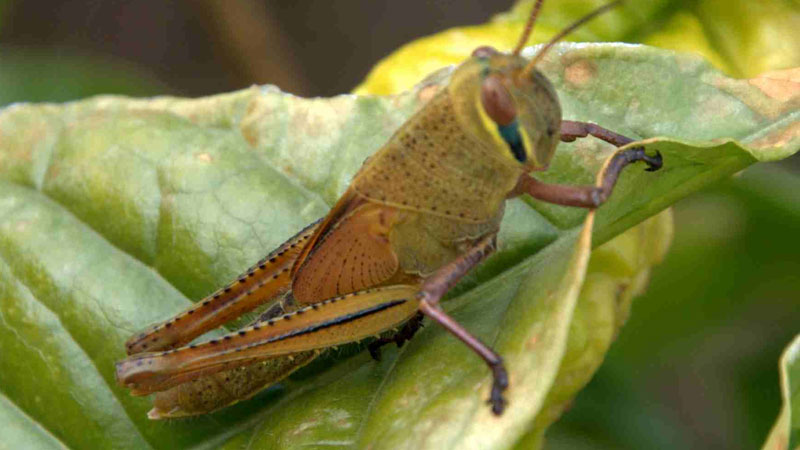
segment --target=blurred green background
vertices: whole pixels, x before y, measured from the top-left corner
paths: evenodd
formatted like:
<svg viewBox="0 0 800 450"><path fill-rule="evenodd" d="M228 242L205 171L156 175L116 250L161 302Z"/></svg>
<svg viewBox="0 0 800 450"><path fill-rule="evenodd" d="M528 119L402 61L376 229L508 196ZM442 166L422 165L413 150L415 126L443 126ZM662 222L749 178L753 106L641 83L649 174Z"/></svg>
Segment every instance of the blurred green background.
<svg viewBox="0 0 800 450"><path fill-rule="evenodd" d="M800 327L800 236L800 159L796 156L780 163L759 165L675 205L676 234L670 255L654 272L649 292L635 301L630 319L612 348L604 365L562 419L548 433L547 448L611 449L668 448L745 449L760 447L778 412L780 401L777 366L780 353ZM66 101L103 93L139 96L163 95L200 96L238 89L256 83L270 83L300 95L331 95L352 90L380 58L412 39L458 25L483 23L492 15L509 9L513 1L435 1L373 2L213 1L145 2L62 0L47 3L0 0L0 106L23 101Z"/></svg>

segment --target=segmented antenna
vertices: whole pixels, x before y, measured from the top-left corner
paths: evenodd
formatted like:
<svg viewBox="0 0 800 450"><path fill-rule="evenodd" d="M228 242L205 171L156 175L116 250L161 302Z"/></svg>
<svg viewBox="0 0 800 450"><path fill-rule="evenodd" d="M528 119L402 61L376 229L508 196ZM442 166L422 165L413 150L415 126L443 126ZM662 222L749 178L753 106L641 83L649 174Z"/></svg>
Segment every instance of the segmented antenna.
<svg viewBox="0 0 800 450"><path fill-rule="evenodd" d="M538 15L544 0L537 0L527 21L523 32L521 36L519 41L512 52L513 56L519 55L525 44L529 38Z"/></svg>
<svg viewBox="0 0 800 450"><path fill-rule="evenodd" d="M519 76L523 78L528 78L536 63L548 52L550 48L570 33L587 22L599 15L623 3L623 0L618 0L602 6L598 8L572 24L560 32L555 36L542 48L535 54L531 60L525 67Z"/></svg>

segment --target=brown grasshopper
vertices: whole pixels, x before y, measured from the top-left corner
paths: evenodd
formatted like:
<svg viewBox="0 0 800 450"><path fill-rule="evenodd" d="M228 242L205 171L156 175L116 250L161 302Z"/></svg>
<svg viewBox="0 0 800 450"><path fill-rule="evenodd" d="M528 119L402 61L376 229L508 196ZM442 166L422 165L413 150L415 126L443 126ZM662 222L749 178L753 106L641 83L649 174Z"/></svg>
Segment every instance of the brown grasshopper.
<svg viewBox="0 0 800 450"><path fill-rule="evenodd" d="M520 56L543 0L537 1L516 48L508 55L487 47L480 47L454 71L448 85L435 94L357 173L349 187L325 217L302 230L231 283L176 316L133 336L125 345L129 357L115 365L118 382L136 395L156 394L150 419L205 414L249 397L314 359L322 349L359 340L400 328L394 335L376 340L368 346L375 359L382 344L410 340L425 315L442 326L476 352L492 370L493 382L489 402L496 415L504 411L507 376L501 357L451 318L438 304L443 295L469 271L494 251L506 199L525 194L550 203L595 209L608 198L623 167L642 160L651 172L661 167L661 155L648 156L641 146L616 153L598 186L549 185L529 176L530 172L546 169L559 142L591 135L620 147L633 141L594 124L562 120L558 98L550 82L534 67L551 46L572 30L619 2L605 5L558 34L529 61ZM189 345L196 337L257 308L266 308L250 326L216 339Z"/></svg>

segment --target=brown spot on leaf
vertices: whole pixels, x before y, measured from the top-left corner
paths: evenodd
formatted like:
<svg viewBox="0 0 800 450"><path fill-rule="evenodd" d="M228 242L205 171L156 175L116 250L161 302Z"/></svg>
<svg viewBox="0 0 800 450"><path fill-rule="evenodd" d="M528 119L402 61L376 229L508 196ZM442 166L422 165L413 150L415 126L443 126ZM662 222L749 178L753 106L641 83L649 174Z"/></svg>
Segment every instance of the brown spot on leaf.
<svg viewBox="0 0 800 450"><path fill-rule="evenodd" d="M597 67L593 61L585 60L581 60L571 63L565 70L565 78L568 83L577 86L583 86L592 81L596 77Z"/></svg>
<svg viewBox="0 0 800 450"><path fill-rule="evenodd" d="M258 142L258 138L257 131L251 127L247 127L243 126L241 129L241 132L246 141L248 142L251 147L256 147Z"/></svg>
<svg viewBox="0 0 800 450"><path fill-rule="evenodd" d="M799 89L796 82L791 80L791 71L782 71L784 74L774 75L778 72L768 73L756 78L748 80L731 79L721 75L713 78L710 82L713 86L739 99L750 109L768 119L773 120L790 111L796 110L800 105L800 93L791 91ZM789 87L793 84L797 86L793 88ZM782 101L779 97L786 98Z"/></svg>
<svg viewBox="0 0 800 450"><path fill-rule="evenodd" d="M61 166L57 163L52 163L48 169L47 172L47 177L51 180L57 179L60 174L61 170Z"/></svg>
<svg viewBox="0 0 800 450"><path fill-rule="evenodd" d="M800 137L800 122L793 122L784 129L774 133L771 133L750 143L749 146L757 148L765 148L784 147L791 141Z"/></svg>
<svg viewBox="0 0 800 450"><path fill-rule="evenodd" d="M17 222L16 223L14 227L16 232L20 232L21 233L26 231L30 225L32 221L22 220Z"/></svg>
<svg viewBox="0 0 800 450"><path fill-rule="evenodd" d="M532 336L526 343L526 348L530 350L535 348L539 338L539 334Z"/></svg>
<svg viewBox="0 0 800 450"><path fill-rule="evenodd" d="M796 68L767 72L749 80L749 83L759 89L766 95L777 100L784 102L795 100L800 100L800 67Z"/></svg>
<svg viewBox="0 0 800 450"><path fill-rule="evenodd" d="M199 160L208 163L210 163L213 159L211 155L207 153L201 153L196 156L196 158Z"/></svg>

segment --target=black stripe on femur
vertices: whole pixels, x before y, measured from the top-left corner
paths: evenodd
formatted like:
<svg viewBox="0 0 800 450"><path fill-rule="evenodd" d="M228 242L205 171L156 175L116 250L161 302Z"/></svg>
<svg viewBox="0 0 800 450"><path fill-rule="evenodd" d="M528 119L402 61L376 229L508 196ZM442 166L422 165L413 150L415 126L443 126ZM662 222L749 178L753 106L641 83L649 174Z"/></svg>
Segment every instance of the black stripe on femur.
<svg viewBox="0 0 800 450"><path fill-rule="evenodd" d="M313 325L286 333L269 339L252 344L253 347L276 342L290 338L310 334L328 328L351 322L356 320L379 312L384 311L407 302L407 299L400 299L378 305L362 310Z"/></svg>

